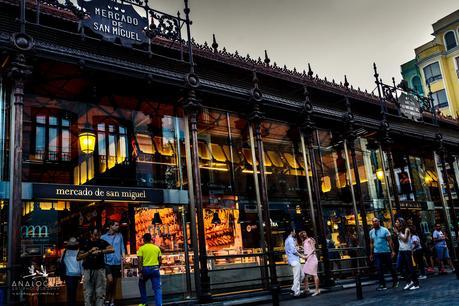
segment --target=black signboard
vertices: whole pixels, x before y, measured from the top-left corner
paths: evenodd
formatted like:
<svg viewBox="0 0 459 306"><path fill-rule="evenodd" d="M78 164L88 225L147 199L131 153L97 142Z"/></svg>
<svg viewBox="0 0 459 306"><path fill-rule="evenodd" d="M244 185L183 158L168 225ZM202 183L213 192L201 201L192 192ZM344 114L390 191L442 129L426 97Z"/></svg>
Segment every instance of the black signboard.
<svg viewBox="0 0 459 306"><path fill-rule="evenodd" d="M400 110L403 115L410 119L417 121L418 121L422 118L420 111L420 104L418 98L414 95L402 92L398 100L400 106Z"/></svg>
<svg viewBox="0 0 459 306"><path fill-rule="evenodd" d="M84 19L83 24L85 27L100 35L106 40L113 42L119 40L122 45L129 47L135 44L140 44L146 42L147 38L145 34L145 30L148 26L148 22L147 18L140 15L138 11L143 9L139 6L135 6L127 2L122 2L115 0L79 0L79 4L85 11L88 17Z"/></svg>
<svg viewBox="0 0 459 306"><path fill-rule="evenodd" d="M96 186L73 185L55 184L33 184L33 198L36 199L63 200L70 200L79 201L83 200L88 201L122 201L133 202L156 203L163 203L163 191L145 188L124 188L118 187Z"/></svg>

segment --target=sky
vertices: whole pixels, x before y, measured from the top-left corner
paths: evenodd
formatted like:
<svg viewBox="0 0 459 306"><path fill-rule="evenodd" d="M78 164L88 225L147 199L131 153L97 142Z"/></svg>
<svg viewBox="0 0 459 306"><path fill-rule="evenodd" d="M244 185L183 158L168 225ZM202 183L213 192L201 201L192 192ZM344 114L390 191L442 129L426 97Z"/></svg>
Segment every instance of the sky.
<svg viewBox="0 0 459 306"><path fill-rule="evenodd" d="M307 68L307 62L311 63L312 70L322 78L326 77L330 80L343 81L345 73L353 86L371 91L375 88L372 65L375 61L383 81L390 81L393 76L400 81L400 65L414 58L414 48L432 40L432 23L458 9L459 4L457 0L285 0L189 0L193 24L191 31L196 41L200 43L212 41L212 34L215 34L220 48L226 47L227 51L233 52L238 50L239 54L245 56L249 53L252 58L264 57L264 50L267 50L271 63L276 62L278 66L286 65L290 70L294 67L300 71ZM175 14L179 10L183 13L183 0L149 0L150 5L157 10Z"/></svg>

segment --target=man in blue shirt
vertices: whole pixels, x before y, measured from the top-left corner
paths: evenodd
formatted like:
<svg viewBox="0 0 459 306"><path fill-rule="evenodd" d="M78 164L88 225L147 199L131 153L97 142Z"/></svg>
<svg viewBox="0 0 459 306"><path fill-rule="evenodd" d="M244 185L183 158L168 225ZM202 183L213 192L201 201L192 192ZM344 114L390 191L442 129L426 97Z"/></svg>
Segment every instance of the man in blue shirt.
<svg viewBox="0 0 459 306"><path fill-rule="evenodd" d="M121 276L121 265L123 258L125 254L125 249L123 237L121 233L119 233L119 222L115 221L108 221L109 231L105 234L101 236L101 239L107 242L112 246L115 252L105 255L105 260L107 283L107 290L106 299L110 306L114 306L114 301L116 293L117 285L118 281Z"/></svg>
<svg viewBox="0 0 459 306"><path fill-rule="evenodd" d="M290 233L285 242L285 252L288 260L288 264L291 266L294 279L293 284L291 290L295 296L299 296L301 294L301 290L302 272L300 260L300 254L298 253L298 249L296 237L296 233L294 229L291 229Z"/></svg>
<svg viewBox="0 0 459 306"><path fill-rule="evenodd" d="M394 258L396 254L395 253L390 233L388 229L380 225L380 222L378 218L373 218L373 229L369 232L370 238L370 260L373 261L374 260L378 271L379 283L378 291L385 290L387 289L384 277L385 269L386 268L391 272L393 281L393 288L398 287L399 284L397 276L392 264L392 258Z"/></svg>

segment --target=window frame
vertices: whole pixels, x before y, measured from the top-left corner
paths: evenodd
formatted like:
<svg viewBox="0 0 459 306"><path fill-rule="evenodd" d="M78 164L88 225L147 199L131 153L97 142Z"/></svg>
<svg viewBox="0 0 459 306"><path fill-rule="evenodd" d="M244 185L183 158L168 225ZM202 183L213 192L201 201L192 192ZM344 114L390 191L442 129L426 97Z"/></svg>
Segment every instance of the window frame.
<svg viewBox="0 0 459 306"><path fill-rule="evenodd" d="M433 99L434 107L435 109L444 108L449 106L449 103L447 95L445 89L441 89L435 92L432 92L432 97L434 100ZM435 101L438 101L439 103L438 96L440 92L444 92L446 100L446 102L435 104ZM434 97L434 96L438 98L436 100Z"/></svg>
<svg viewBox="0 0 459 306"><path fill-rule="evenodd" d="M442 80L443 78L441 70L440 63L437 61L423 67L423 71L426 84L429 84L439 80ZM432 71L431 67L436 64L438 67L439 74L433 75L433 72L432 75L433 76L427 77L426 70L428 67L431 73Z"/></svg>
<svg viewBox="0 0 459 306"><path fill-rule="evenodd" d="M96 149L98 165L97 173L101 174L106 172L113 168L117 165L125 163L129 160L129 136L128 125L121 122L117 120L110 118L104 118L104 119L96 121L95 127L96 141ZM125 153L124 160L120 161L118 160L121 150L120 144L121 136L125 136ZM101 154L100 145L100 134L104 134L104 154ZM110 155L111 148L110 137L114 137L114 156ZM109 167L109 158L111 158L114 157L114 162L113 166ZM104 158L105 168L102 167L102 155ZM100 129L100 125L104 124L104 130ZM120 128L124 128L124 132L120 132ZM114 127L114 129L110 131L110 127Z"/></svg>
<svg viewBox="0 0 459 306"><path fill-rule="evenodd" d="M450 30L446 32L445 33L443 36L444 43L446 51L452 50L458 46L457 37L455 31L451 30ZM451 32L454 38L454 42L455 42L454 46L450 47L448 47L446 36Z"/></svg>
<svg viewBox="0 0 459 306"><path fill-rule="evenodd" d="M39 110L33 114L33 122L32 120L33 127L32 131L34 136L31 142L31 151L33 158L33 160L45 162L70 162L72 159L72 119L69 114L58 110ZM37 149L38 139L38 128L43 128L44 132L44 143L43 152L39 152ZM51 151L50 147L51 143L51 129L56 129L56 150ZM64 143L64 131L67 131L69 139L67 144L68 152L63 153ZM44 117L44 122L38 122L38 117ZM51 118L56 118L56 123L51 122ZM62 124L65 120L69 123L66 125ZM52 156L51 157L51 152L56 155Z"/></svg>

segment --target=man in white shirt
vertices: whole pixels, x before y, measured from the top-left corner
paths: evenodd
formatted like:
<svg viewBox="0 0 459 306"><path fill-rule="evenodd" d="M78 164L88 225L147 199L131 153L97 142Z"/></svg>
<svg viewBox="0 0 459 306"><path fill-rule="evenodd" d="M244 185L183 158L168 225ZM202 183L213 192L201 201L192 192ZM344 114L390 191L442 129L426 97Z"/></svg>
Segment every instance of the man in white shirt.
<svg viewBox="0 0 459 306"><path fill-rule="evenodd" d="M296 233L294 229L291 229L290 233L285 242L285 252L287 256L288 262L292 269L293 275L294 281L293 279L293 284L291 290L295 296L301 296L301 283L303 276L300 260L300 254L298 253L298 249L296 237Z"/></svg>

